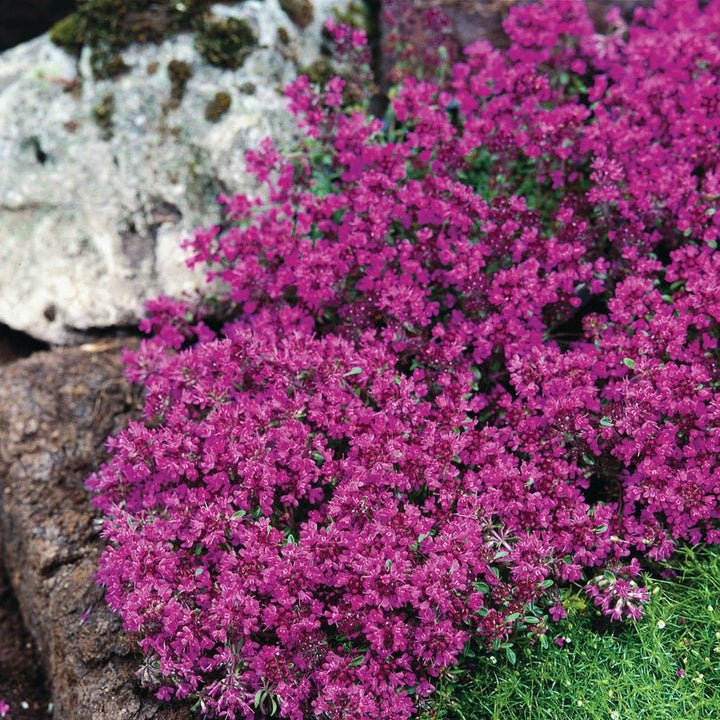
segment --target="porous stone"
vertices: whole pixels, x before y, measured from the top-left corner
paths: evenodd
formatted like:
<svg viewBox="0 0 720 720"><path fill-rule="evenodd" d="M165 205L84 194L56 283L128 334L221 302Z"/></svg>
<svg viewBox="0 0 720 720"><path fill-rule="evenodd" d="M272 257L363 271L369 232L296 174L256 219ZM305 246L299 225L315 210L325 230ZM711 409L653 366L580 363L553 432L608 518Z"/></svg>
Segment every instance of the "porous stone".
<svg viewBox="0 0 720 720"><path fill-rule="evenodd" d="M304 29L289 22L277 0L249 0L243 3L216 5L211 9L218 22L236 17L251 27L257 42L237 70L213 66L200 55L194 33L182 33L157 44L134 44L121 51L121 60L128 70L113 79L94 80L88 47L78 59L55 45L45 35L0 54L0 238L0 322L53 344L80 343L98 328L136 324L148 297L191 290L201 282L201 272L191 273L184 267L180 243L197 228L222 220L216 198L219 193L256 192L255 182L245 171L244 153L270 135L282 146L291 142L297 131L281 90L320 55L322 24L344 0L317 0L312 21ZM222 91L231 97L230 111L208 121L205 107ZM178 90L177 67L185 69L181 94ZM283 27L288 42L278 40L278 28ZM243 92L252 85L255 93Z"/></svg>
<svg viewBox="0 0 720 720"><path fill-rule="evenodd" d="M120 344L116 341L38 353L0 368L0 426L3 430L0 446L0 564L4 563L27 628L35 641L48 678L52 694L54 720L87 720L94 717L110 720L181 720L191 717L187 708L159 703L135 681L139 660L131 640L121 629L119 621L104 603L102 590L93 580L102 546L95 522L96 516L83 480L104 458L104 438L122 427L138 399L123 380L118 360Z"/></svg>

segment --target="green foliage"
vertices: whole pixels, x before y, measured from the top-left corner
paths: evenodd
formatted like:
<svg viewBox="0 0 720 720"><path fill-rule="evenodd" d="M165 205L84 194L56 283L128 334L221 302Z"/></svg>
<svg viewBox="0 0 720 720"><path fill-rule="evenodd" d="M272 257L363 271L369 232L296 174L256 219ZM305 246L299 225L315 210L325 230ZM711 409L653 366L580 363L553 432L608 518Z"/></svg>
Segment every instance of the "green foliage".
<svg viewBox="0 0 720 720"><path fill-rule="evenodd" d="M86 25L84 19L80 13L74 13L57 22L50 30L50 40L55 44L63 48L71 54L79 55L85 41L86 33Z"/></svg>
<svg viewBox="0 0 720 720"><path fill-rule="evenodd" d="M343 7L335 7L332 11L334 17L338 24L347 25L364 31L370 35L369 29L370 27L370 16L365 2L351 2Z"/></svg>
<svg viewBox="0 0 720 720"><path fill-rule="evenodd" d="M551 627L546 647L524 648L515 658L502 651L492 655L467 653L459 667L446 673L419 720L703 720L720 716L720 548L691 549L678 550L680 561L673 566L674 578L665 580L648 578L647 585L652 595L644 617L633 625L609 625L599 620L596 611L584 603L574 603L570 597L563 600L569 618ZM553 641L561 638L562 647Z"/></svg>
<svg viewBox="0 0 720 720"><path fill-rule="evenodd" d="M310 82L318 86L322 89L332 77L337 74L331 62L326 58L320 58L307 66L300 68L298 74L307 76Z"/></svg>

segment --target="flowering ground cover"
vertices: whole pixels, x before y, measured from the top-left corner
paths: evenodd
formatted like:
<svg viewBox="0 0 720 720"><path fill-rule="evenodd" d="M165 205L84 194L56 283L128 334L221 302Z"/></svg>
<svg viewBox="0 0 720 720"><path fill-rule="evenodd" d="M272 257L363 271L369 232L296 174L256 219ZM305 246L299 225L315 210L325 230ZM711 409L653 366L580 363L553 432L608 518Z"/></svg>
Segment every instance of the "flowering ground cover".
<svg viewBox="0 0 720 720"><path fill-rule="evenodd" d="M139 676L163 699L191 699L205 717L408 718L467 651L500 653L511 663L524 645L545 644L579 593L610 621L637 619L649 597L641 573L670 558L680 545L720 542L719 276L720 4L664 3L637 11L631 27L611 13L609 34L597 35L580 0L547 0L513 8L504 26L511 45L502 51L480 41L459 53L441 52L433 79L400 64L386 117L374 120L361 107L371 91L369 73L337 76L318 88L303 76L287 89L290 104L307 136L300 146L283 152L269 141L247 156L249 167L266 186L261 198L222 197L227 223L200 231L187 244L193 264L206 263L210 285L198 298L156 298L142 327L150 337L126 356L128 378L146 386L145 415L108 443L112 459L87 481L105 515L106 550L98 573L108 599L146 656ZM365 36L356 30L330 24L337 48L349 66L369 67Z"/></svg>

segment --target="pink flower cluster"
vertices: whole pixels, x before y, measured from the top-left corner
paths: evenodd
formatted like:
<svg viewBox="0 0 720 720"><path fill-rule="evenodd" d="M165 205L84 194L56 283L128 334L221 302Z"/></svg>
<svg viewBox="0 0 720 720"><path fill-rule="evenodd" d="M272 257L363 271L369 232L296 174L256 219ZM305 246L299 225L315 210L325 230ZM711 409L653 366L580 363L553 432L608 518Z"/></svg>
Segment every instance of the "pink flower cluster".
<svg viewBox="0 0 720 720"><path fill-rule="evenodd" d="M564 588L577 583L612 620L638 616L647 597L639 582L641 563L668 558L680 541L720 543L720 257L717 253L720 125L720 4L664 3L637 13L634 25L596 35L580 0L549 0L514 8L505 26L512 45L501 52L482 42L469 47L442 83L406 76L384 123L343 108L341 79L321 92L302 78L287 91L309 137L296 153L284 157L269 141L249 156L250 166L267 186L266 198L223 197L230 228L206 228L188 242L195 263L208 263L211 286L201 300L155 299L142 328L152 336L126 355L128 377L146 387L145 415L108 443L112 459L87 481L105 515L100 582L147 657L139 676L163 699L191 697L208 717L408 718L470 642L490 646L545 634L548 621L564 617ZM357 52L361 38L336 31Z"/></svg>

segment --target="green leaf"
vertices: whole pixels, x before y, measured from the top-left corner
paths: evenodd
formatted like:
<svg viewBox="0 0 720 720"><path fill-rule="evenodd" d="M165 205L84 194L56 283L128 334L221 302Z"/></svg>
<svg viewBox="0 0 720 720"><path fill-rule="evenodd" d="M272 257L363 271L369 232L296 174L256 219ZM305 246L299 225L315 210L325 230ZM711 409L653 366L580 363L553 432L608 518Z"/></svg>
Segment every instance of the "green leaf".
<svg viewBox="0 0 720 720"><path fill-rule="evenodd" d="M515 665L517 659L514 650L510 647L509 646L505 648L505 652L507 659L510 663L511 665Z"/></svg>
<svg viewBox="0 0 720 720"><path fill-rule="evenodd" d="M246 515L246 511L241 509L235 512L231 517L231 519L236 520Z"/></svg>
<svg viewBox="0 0 720 720"><path fill-rule="evenodd" d="M508 623L512 623L516 621L520 617L520 613L515 612L515 613L510 614L506 619Z"/></svg>
<svg viewBox="0 0 720 720"><path fill-rule="evenodd" d="M533 616L525 616L523 619L526 624L538 624L540 621L537 617Z"/></svg>
<svg viewBox="0 0 720 720"><path fill-rule="evenodd" d="M358 366L354 366L351 370L344 374L344 377L356 376L362 373L362 368Z"/></svg>
<svg viewBox="0 0 720 720"><path fill-rule="evenodd" d="M196 569L194 574L195 574L196 577L200 576L204 571L204 567L200 567Z"/></svg>
<svg viewBox="0 0 720 720"><path fill-rule="evenodd" d="M267 691L263 689L261 689L256 692L254 699L253 704L255 708L259 708L263 701Z"/></svg>
<svg viewBox="0 0 720 720"><path fill-rule="evenodd" d="M551 587L554 583L553 579L549 578L548 578L544 580L538 585L542 588L547 588Z"/></svg>
<svg viewBox="0 0 720 720"><path fill-rule="evenodd" d="M636 365L635 360L634 360L630 358L624 358L622 362L627 367L632 370L634 370Z"/></svg>
<svg viewBox="0 0 720 720"><path fill-rule="evenodd" d="M600 421L600 426L608 428L613 426L613 422L612 421L609 417L605 416L603 416Z"/></svg>
<svg viewBox="0 0 720 720"><path fill-rule="evenodd" d="M348 667L357 667L361 665L364 661L365 659L365 655L363 654L358 656L351 661L348 665Z"/></svg>

